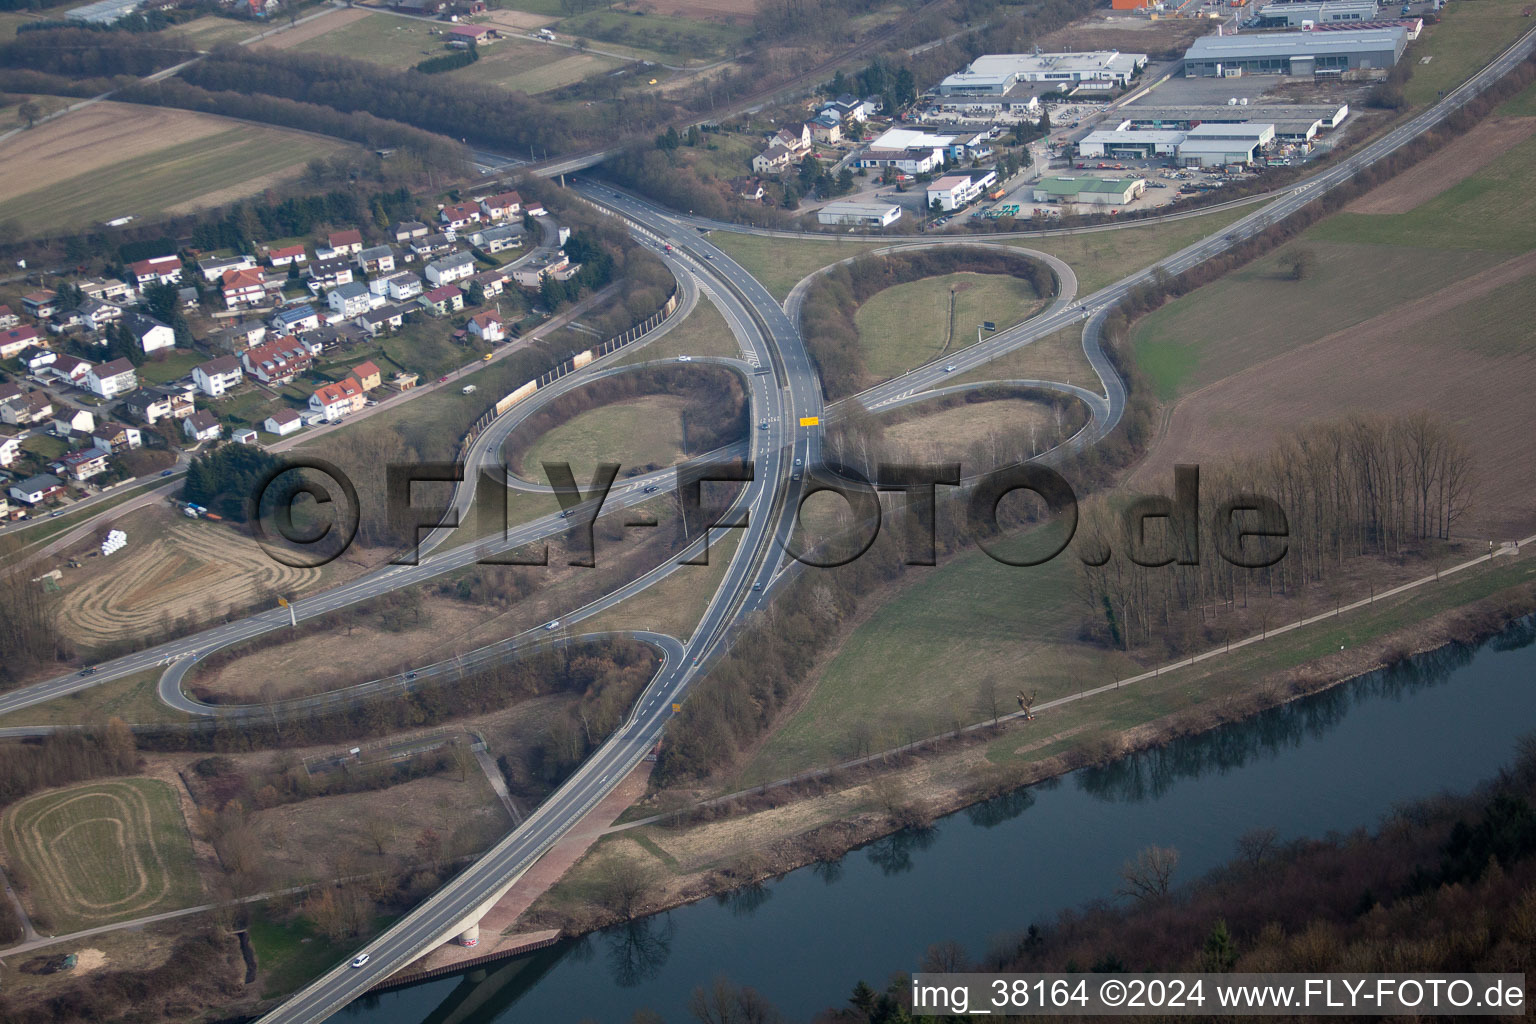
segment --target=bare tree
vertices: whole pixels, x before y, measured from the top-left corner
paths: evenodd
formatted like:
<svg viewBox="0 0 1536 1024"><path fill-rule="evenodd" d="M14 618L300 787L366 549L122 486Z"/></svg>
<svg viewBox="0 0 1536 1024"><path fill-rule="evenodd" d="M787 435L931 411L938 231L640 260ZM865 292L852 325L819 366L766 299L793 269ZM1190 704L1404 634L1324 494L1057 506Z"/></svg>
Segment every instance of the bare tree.
<svg viewBox="0 0 1536 1024"><path fill-rule="evenodd" d="M979 685L976 701L976 710L986 717L990 717L995 726L1000 717L1001 701L999 684L995 677L989 675L983 678Z"/></svg>
<svg viewBox="0 0 1536 1024"><path fill-rule="evenodd" d="M1238 855L1251 866L1257 867L1265 861L1273 852L1278 840L1278 831L1271 827L1256 827L1243 833L1237 840Z"/></svg>
<svg viewBox="0 0 1536 1024"><path fill-rule="evenodd" d="M596 871L596 879L601 903L627 920L633 919L653 892L658 881L655 869L649 864L619 854L611 854L602 860Z"/></svg>
<svg viewBox="0 0 1536 1024"><path fill-rule="evenodd" d="M1144 902L1155 902L1165 897L1170 890L1172 877L1179 860L1179 854L1176 849L1153 845L1139 851L1135 858L1124 865L1121 870L1123 884L1118 893Z"/></svg>

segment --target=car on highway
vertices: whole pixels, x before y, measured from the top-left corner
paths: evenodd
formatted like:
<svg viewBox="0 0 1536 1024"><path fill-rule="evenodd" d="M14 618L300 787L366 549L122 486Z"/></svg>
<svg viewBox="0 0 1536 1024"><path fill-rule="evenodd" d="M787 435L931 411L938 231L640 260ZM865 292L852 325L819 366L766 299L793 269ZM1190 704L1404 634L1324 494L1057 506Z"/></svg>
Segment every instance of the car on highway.
<svg viewBox="0 0 1536 1024"><path fill-rule="evenodd" d="M565 509L559 513L560 518L568 518L571 514L571 509Z"/></svg>
<svg viewBox="0 0 1536 1024"><path fill-rule="evenodd" d="M362 968L369 962L370 958L369 954L363 953L352 960L350 966L354 969Z"/></svg>
<svg viewBox="0 0 1536 1024"><path fill-rule="evenodd" d="M704 255L706 260L713 260L714 258L713 254L705 253Z"/></svg>
<svg viewBox="0 0 1536 1024"><path fill-rule="evenodd" d="M760 581L753 584L751 589L754 591L760 591L763 589L763 585Z"/></svg>
<svg viewBox="0 0 1536 1024"><path fill-rule="evenodd" d="M80 671L79 676L89 676L95 674L97 670L93 665L92 667L88 667Z"/></svg>
<svg viewBox="0 0 1536 1024"><path fill-rule="evenodd" d="M446 375L438 377L438 383L443 383L447 382L450 378Z"/></svg>
<svg viewBox="0 0 1536 1024"><path fill-rule="evenodd" d="M795 458L793 463L795 467L801 467L803 464L803 460L799 457Z"/></svg>
<svg viewBox="0 0 1536 1024"><path fill-rule="evenodd" d="M943 372L948 373L954 372L957 368L956 364L947 364L944 368Z"/></svg>
<svg viewBox="0 0 1536 1024"><path fill-rule="evenodd" d="M766 430L770 427L767 420L762 420L764 421L760 421L759 428L761 430Z"/></svg>
<svg viewBox="0 0 1536 1024"><path fill-rule="evenodd" d="M174 471L173 469L167 469L162 471L159 475L162 477L167 477L173 475Z"/></svg>
<svg viewBox="0 0 1536 1024"><path fill-rule="evenodd" d="M56 510L49 513L49 518L56 518L64 514L62 510Z"/></svg>
<svg viewBox="0 0 1536 1024"><path fill-rule="evenodd" d="M643 493L648 494L655 493L658 489L658 485L651 484L653 485L648 485L643 488Z"/></svg>
<svg viewBox="0 0 1536 1024"><path fill-rule="evenodd" d="M543 627L547 631L552 631L556 629L560 626L560 620L552 620Z"/></svg>
<svg viewBox="0 0 1536 1024"><path fill-rule="evenodd" d="M686 355L682 355L677 357L677 361L681 363L692 362L693 357Z"/></svg>

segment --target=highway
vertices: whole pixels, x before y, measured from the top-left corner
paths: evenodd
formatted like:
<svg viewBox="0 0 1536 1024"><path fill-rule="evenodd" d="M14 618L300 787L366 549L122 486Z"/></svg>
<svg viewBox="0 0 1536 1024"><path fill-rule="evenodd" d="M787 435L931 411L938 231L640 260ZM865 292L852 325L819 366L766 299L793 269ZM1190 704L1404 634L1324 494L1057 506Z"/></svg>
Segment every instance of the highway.
<svg viewBox="0 0 1536 1024"><path fill-rule="evenodd" d="M658 634L634 633L664 652L665 662L626 722L522 826L367 947L369 965L357 971L339 964L262 1019L273 1022L320 1021L423 953L536 859L615 785L658 739L676 703L721 649L730 630L764 603L782 562L803 473L820 462L824 408L820 384L793 317L751 276L700 232L702 225L592 182L575 183L576 192L624 217L640 237L671 244L680 260L722 308L749 356L768 372L751 374L753 418L770 424L753 439L755 476L741 499L751 513L741 542L689 645ZM1157 264L1081 299L1066 300L1027 322L857 396L868 409L906 403L927 389L943 385L948 364L965 371L1064 327L1084 323L1084 349L1104 385L1103 410L1074 443L1091 444L1113 428L1124 412L1125 388L1102 349L1102 321L1113 304L1160 271L1175 275L1242 242L1424 133L1531 52L1536 33L1530 33L1438 104L1327 170L1280 193L1267 206ZM295 615L306 619L405 586L413 586L470 563L487 550L502 551L557 534L574 524L553 514L512 529L504 539L445 550L415 566L390 567L294 604ZM278 608L97 666L94 674L62 677L0 696L0 714L279 628L287 622L287 611ZM605 509L640 503L649 496L632 486ZM948 245L978 241L958 237Z"/></svg>

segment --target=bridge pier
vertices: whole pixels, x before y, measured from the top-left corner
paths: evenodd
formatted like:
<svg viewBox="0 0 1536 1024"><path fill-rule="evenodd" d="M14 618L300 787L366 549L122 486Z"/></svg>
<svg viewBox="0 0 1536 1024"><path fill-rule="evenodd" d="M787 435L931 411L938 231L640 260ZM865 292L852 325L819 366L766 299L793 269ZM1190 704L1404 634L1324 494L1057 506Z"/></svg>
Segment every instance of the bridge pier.
<svg viewBox="0 0 1536 1024"><path fill-rule="evenodd" d="M479 941L479 926L478 921L465 929L457 936L456 941L458 945L465 947L474 947L478 945Z"/></svg>

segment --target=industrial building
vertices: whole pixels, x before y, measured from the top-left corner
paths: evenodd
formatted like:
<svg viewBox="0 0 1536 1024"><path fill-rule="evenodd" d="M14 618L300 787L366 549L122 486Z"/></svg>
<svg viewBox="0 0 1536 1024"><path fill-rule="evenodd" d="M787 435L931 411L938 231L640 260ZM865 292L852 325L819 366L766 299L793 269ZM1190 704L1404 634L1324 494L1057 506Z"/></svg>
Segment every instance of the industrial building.
<svg viewBox="0 0 1536 1024"><path fill-rule="evenodd" d="M1065 203L1111 206L1125 205L1144 194L1146 183L1143 178L1105 179L1086 177L1047 177L1034 184L1033 197L1036 202L1059 201Z"/></svg>
<svg viewBox="0 0 1536 1024"><path fill-rule="evenodd" d="M1276 139L1288 142L1308 143L1321 131L1338 127L1349 115L1349 106L1342 103L1315 105L1250 104L1246 100L1226 105L1150 106L1130 105L1119 112L1124 119L1116 126L1118 130L1185 130L1200 124L1213 123L1260 123L1274 125Z"/></svg>
<svg viewBox="0 0 1536 1024"><path fill-rule="evenodd" d="M69 20L78 21L92 24L107 25L113 24L137 10L142 0L97 0L97 2L68 10L64 16Z"/></svg>
<svg viewBox="0 0 1536 1024"><path fill-rule="evenodd" d="M1306 77L1317 75L1339 75L1346 71L1365 69L1390 69L1400 59L1407 44L1407 32L1401 27L1342 32L1295 32L1201 37L1191 45L1184 58L1185 77L1235 77L1247 74L1276 74Z"/></svg>
<svg viewBox="0 0 1536 1024"><path fill-rule="evenodd" d="M1275 129L1272 124L1201 124L1191 129L1177 148L1178 159L1182 165L1192 167L1209 167L1252 163L1258 151L1275 140Z"/></svg>
<svg viewBox="0 0 1536 1024"><path fill-rule="evenodd" d="M1175 156L1178 145L1185 139L1185 132L1169 130L1128 129L1124 130L1095 130L1079 141L1077 150L1081 156L1144 159L1159 156Z"/></svg>
<svg viewBox="0 0 1536 1024"><path fill-rule="evenodd" d="M1305 23L1320 25L1338 22L1367 22L1376 20L1380 11L1375 0L1322 0L1322 2L1287 2L1266 4L1257 12L1261 27L1273 28L1278 27L1300 28Z"/></svg>
<svg viewBox="0 0 1536 1024"><path fill-rule="evenodd" d="M903 210L895 204L851 201L835 201L825 205L817 213L819 222L824 225L883 227L888 226L900 218Z"/></svg>
<svg viewBox="0 0 1536 1024"><path fill-rule="evenodd" d="M1122 53L1112 50L1071 53L999 54L979 56L964 70L948 76L939 83L936 91L942 97L978 96L1003 97L1019 83L1042 83L1054 86L1064 92L1082 88L1111 89L1128 84L1147 63L1147 54Z"/></svg>

